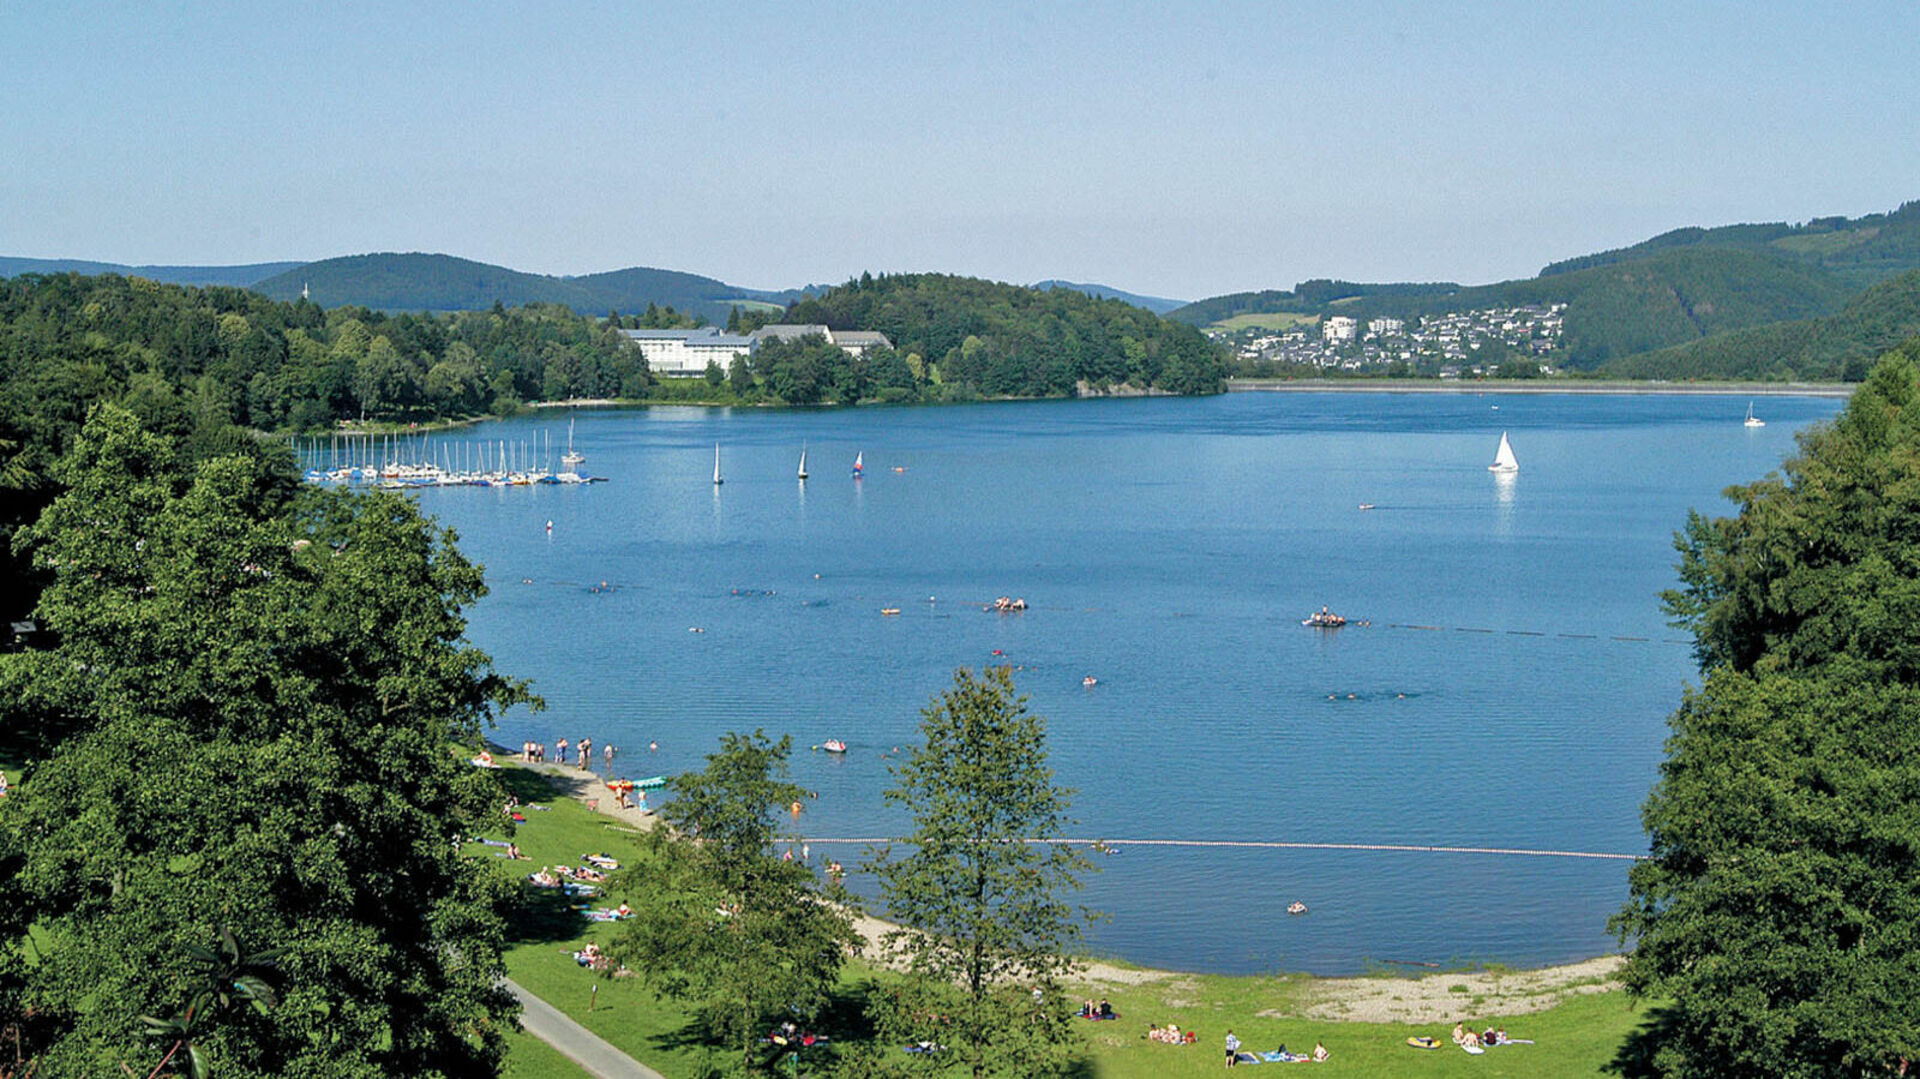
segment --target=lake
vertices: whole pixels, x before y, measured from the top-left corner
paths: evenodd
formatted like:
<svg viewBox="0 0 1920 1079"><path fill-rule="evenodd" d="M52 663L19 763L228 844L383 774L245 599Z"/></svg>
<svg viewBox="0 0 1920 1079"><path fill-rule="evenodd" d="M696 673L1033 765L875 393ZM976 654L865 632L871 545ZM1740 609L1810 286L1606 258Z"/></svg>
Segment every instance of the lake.
<svg viewBox="0 0 1920 1079"><path fill-rule="evenodd" d="M590 738L620 747L614 770L633 777L698 768L722 731L761 728L795 738L794 778L816 792L797 827L818 839L899 835L906 823L882 803L890 752L914 742L920 711L959 667L1005 662L1048 727L1052 763L1086 838L1438 846L1642 854L1639 808L1656 773L1668 717L1695 671L1685 636L1666 625L1656 596L1674 583L1672 537L1690 508L1724 514L1723 488L1777 470L1799 430L1842 407L1830 398L1764 398L1765 428L1743 428L1744 397L1247 393L1216 397L822 411L671 408L578 412L575 439L604 485L433 489L418 496L486 569L492 593L470 610L470 636L508 673L533 679L551 709L505 717L499 742ZM1126 845L1098 863L1082 899L1111 917L1091 930L1093 950L1150 966L1225 972L1352 972L1380 962L1551 964L1612 950L1604 922L1624 902L1626 861L1501 854ZM497 422L447 440L566 444L566 415ZM1487 471L1504 430L1522 466L1511 478ZM1356 622L1335 631L1301 626L1322 604ZM819 843L811 855L858 865L862 849ZM999 595L1024 597L1031 609L1003 615L981 609ZM833 737L850 744L844 758L809 748ZM710 482L718 443L727 482ZM794 478L803 444L813 478Z"/></svg>

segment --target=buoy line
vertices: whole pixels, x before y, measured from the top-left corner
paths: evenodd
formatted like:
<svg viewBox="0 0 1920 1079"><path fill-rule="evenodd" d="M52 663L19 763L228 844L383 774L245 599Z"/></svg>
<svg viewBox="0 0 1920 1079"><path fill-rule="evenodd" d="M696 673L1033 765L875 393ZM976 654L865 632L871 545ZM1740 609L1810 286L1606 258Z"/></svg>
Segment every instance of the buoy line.
<svg viewBox="0 0 1920 1079"><path fill-rule="evenodd" d="M1438 853L1449 854L1480 854L1638 861L1648 856L1623 853L1510 848L1401 844L1378 844L1265 841L1087 838L1021 839L1021 843L1049 844L1155 847L1315 850ZM882 845L907 842L897 838L824 838L805 836L805 841L810 844Z"/></svg>

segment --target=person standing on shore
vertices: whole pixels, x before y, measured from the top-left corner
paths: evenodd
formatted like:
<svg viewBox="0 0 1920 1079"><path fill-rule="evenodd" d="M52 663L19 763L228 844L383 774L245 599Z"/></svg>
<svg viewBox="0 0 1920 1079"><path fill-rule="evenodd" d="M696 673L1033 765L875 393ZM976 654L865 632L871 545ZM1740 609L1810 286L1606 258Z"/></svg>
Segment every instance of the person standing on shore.
<svg viewBox="0 0 1920 1079"><path fill-rule="evenodd" d="M556 764L565 765L567 761L567 752L569 745L568 739L560 738L555 742L556 752Z"/></svg>
<svg viewBox="0 0 1920 1079"><path fill-rule="evenodd" d="M1225 1036L1226 1066L1231 1067L1236 1066L1240 1043L1230 1029Z"/></svg>
<svg viewBox="0 0 1920 1079"><path fill-rule="evenodd" d="M592 763L592 739L583 737L578 744L578 767L584 770L590 768Z"/></svg>

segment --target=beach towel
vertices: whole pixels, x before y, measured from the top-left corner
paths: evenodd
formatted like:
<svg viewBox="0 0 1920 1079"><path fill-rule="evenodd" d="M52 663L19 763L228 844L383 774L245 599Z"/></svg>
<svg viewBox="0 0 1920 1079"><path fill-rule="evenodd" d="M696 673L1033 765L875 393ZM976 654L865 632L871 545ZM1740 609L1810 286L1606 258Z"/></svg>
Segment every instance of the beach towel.
<svg viewBox="0 0 1920 1079"><path fill-rule="evenodd" d="M1252 1063L1294 1063L1311 1062L1308 1055L1274 1051L1275 1052L1262 1052L1258 1054L1259 1059ZM1245 1058L1247 1054L1242 1053L1240 1057Z"/></svg>
<svg viewBox="0 0 1920 1079"><path fill-rule="evenodd" d="M512 845L509 841L505 841L481 838L474 841L492 847L507 848Z"/></svg>
<svg viewBox="0 0 1920 1079"><path fill-rule="evenodd" d="M588 920L596 922L611 922L621 920L627 916L619 914L616 910L608 909L594 909L581 912Z"/></svg>

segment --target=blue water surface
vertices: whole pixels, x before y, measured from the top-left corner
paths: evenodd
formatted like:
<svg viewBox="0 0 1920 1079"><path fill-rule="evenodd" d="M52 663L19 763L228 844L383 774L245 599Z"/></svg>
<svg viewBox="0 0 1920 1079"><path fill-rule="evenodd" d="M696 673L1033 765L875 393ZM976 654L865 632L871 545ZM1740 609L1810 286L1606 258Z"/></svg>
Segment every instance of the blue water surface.
<svg viewBox="0 0 1920 1079"><path fill-rule="evenodd" d="M1800 429L1835 412L1837 400L1766 398L1763 429L1744 428L1745 398L1252 393L1216 397L812 411L673 408L578 412L575 440L604 485L424 491L418 498L486 568L492 594L471 609L470 634L509 674L531 678L551 709L505 717L499 741L579 739L620 746L614 770L634 777L698 767L723 731L761 728L795 737L795 778L817 792L796 827L816 839L900 835L906 822L883 802L890 753L915 741L919 712L959 666L1004 662L1047 725L1056 779L1075 790L1076 835L1092 838L1403 844L1634 853L1646 850L1638 815L1660 760L1667 719L1695 671L1684 635L1665 625L1657 594L1674 583L1672 537L1690 508L1724 514L1723 488L1776 471ZM1094 950L1150 966L1213 971L1354 971L1376 961L1555 963L1612 949L1604 922L1624 901L1626 862L1519 855L1127 846L1099 863L1082 899L1112 917L1090 931ZM565 445L567 416L555 413L487 425L461 440ZM1522 471L1508 478L1487 471L1501 432L1509 431ZM1327 632L1300 625L1321 604L1364 624ZM861 848L818 843L811 856L858 865ZM1026 598L1032 609L1006 616L981 609L999 594ZM850 743L844 758L806 749L832 737ZM718 443L726 482L710 482ZM794 477L804 444L812 479Z"/></svg>

